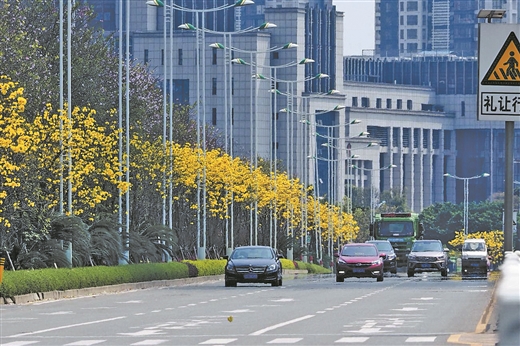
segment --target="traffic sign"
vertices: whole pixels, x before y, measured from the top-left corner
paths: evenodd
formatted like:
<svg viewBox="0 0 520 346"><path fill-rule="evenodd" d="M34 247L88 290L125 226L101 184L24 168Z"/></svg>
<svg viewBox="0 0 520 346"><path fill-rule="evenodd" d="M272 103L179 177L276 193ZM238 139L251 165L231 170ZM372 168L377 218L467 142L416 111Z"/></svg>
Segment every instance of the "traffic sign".
<svg viewBox="0 0 520 346"><path fill-rule="evenodd" d="M520 72L519 68L520 54L520 44L514 32L510 32L509 36L499 52L490 68L482 80L482 85L520 85Z"/></svg>
<svg viewBox="0 0 520 346"><path fill-rule="evenodd" d="M520 25L513 24L480 23L479 28L479 48L478 52L479 70L478 103L478 120L515 121L520 121L520 40Z"/></svg>

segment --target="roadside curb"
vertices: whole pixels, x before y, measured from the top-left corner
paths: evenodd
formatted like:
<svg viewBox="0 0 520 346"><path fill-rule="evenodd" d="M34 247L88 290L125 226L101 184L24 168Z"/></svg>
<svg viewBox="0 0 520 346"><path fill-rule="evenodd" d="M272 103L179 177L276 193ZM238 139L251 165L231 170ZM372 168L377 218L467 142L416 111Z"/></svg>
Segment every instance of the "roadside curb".
<svg viewBox="0 0 520 346"><path fill-rule="evenodd" d="M54 300L84 297L138 290L154 288L178 286L203 283L203 282L224 280L224 274L219 275L207 276L166 280L160 280L144 282L130 283L93 287L78 289L73 289L61 291L54 291L33 293L15 296L11 298L2 297L0 300L0 305L25 304L41 301L45 301ZM293 274L308 274L308 270L298 270L284 269L282 273L288 275Z"/></svg>

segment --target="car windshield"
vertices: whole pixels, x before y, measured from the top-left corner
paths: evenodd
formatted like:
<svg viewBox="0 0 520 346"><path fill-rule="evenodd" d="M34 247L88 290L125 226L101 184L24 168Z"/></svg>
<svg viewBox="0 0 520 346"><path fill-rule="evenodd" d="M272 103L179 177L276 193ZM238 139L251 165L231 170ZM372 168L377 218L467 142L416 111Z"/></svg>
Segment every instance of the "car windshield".
<svg viewBox="0 0 520 346"><path fill-rule="evenodd" d="M266 248L248 248L246 249L236 249L233 253L231 257L233 259L269 259L273 258L273 252Z"/></svg>
<svg viewBox="0 0 520 346"><path fill-rule="evenodd" d="M471 242L467 242L469 243L464 243L463 246L462 250L467 251L485 251L485 247L483 243Z"/></svg>
<svg viewBox="0 0 520 346"><path fill-rule="evenodd" d="M373 244L375 244L379 251L385 252L389 252L393 251L393 248L390 243L386 242L377 242Z"/></svg>
<svg viewBox="0 0 520 346"><path fill-rule="evenodd" d="M394 237L413 236L414 234L413 225L412 221L380 221L378 232L380 236L387 237Z"/></svg>
<svg viewBox="0 0 520 346"><path fill-rule="evenodd" d="M369 246L346 246L342 249L341 254L343 256L359 257L366 256L377 256L377 250L375 247Z"/></svg>
<svg viewBox="0 0 520 346"><path fill-rule="evenodd" d="M442 252L443 250L442 246L440 243L436 242L415 242L412 248L412 251L417 252Z"/></svg>

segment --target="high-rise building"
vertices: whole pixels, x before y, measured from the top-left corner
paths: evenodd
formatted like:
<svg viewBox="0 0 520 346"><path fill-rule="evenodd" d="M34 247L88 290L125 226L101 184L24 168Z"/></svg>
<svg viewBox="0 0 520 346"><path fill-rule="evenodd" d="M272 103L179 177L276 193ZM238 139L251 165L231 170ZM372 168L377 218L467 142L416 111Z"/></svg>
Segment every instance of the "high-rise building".
<svg viewBox="0 0 520 346"><path fill-rule="evenodd" d="M476 57L478 52L478 22L484 20L476 18L480 9L502 9L507 11L503 19L493 19L493 21L508 23L518 23L519 2L515 0L382 0L376 0L375 15L375 55L379 57L410 57L416 55L443 55L450 54L461 57Z"/></svg>

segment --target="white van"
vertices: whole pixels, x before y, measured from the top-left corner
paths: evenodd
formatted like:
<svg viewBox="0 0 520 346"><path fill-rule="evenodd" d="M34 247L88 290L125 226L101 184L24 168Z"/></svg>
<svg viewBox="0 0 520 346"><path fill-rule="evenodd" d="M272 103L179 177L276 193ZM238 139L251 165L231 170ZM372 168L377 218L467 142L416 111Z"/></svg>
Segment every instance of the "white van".
<svg viewBox="0 0 520 346"><path fill-rule="evenodd" d="M466 239L462 247L462 275L479 274L486 277L490 266L486 243L484 239Z"/></svg>

